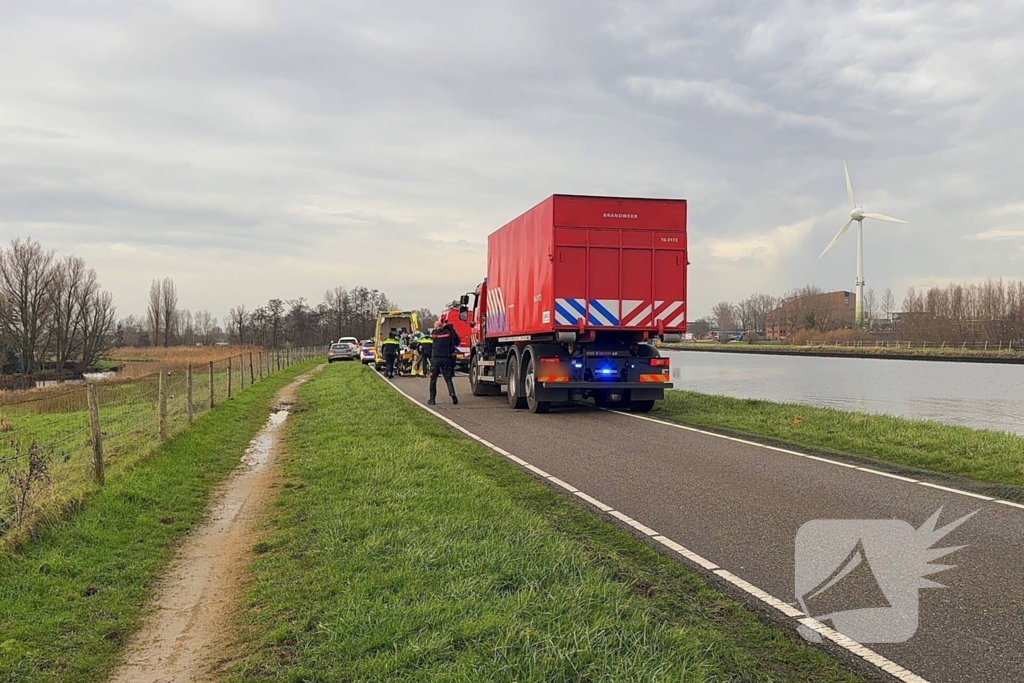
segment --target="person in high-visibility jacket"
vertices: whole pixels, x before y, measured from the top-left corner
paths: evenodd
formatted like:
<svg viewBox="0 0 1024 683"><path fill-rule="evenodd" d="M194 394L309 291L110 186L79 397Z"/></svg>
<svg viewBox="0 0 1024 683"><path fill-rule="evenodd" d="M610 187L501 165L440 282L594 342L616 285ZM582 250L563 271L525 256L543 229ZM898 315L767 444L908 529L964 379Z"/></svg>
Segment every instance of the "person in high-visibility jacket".
<svg viewBox="0 0 1024 683"><path fill-rule="evenodd" d="M400 343L395 332L391 332L387 338L381 343L381 350L385 360L385 377L389 378L393 378L395 374L395 367L400 351Z"/></svg>
<svg viewBox="0 0 1024 683"><path fill-rule="evenodd" d="M411 376L416 377L424 377L422 350L420 346L420 339L415 336L410 336L409 341L409 347L413 353L411 372Z"/></svg>
<svg viewBox="0 0 1024 683"><path fill-rule="evenodd" d="M422 366L420 377L430 373L432 364L432 358L433 340L429 334L420 338L419 343L419 347Z"/></svg>

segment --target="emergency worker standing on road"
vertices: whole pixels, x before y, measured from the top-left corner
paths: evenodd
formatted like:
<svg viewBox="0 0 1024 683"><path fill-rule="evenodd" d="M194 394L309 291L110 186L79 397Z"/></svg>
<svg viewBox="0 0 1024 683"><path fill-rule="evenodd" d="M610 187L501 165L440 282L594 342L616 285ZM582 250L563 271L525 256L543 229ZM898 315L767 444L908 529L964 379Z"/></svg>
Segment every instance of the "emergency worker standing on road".
<svg viewBox="0 0 1024 683"><path fill-rule="evenodd" d="M383 340L382 345L382 351L385 361L385 377L390 379L394 377L395 373L395 366L399 355L400 345L396 333L392 331L387 339Z"/></svg>
<svg viewBox="0 0 1024 683"><path fill-rule="evenodd" d="M435 405L436 393L436 386L438 374L442 374L452 400L453 405L457 405L458 401L452 379L454 368L454 355L461 340L451 325L443 325L439 318L430 336L432 341L430 379L428 404Z"/></svg>

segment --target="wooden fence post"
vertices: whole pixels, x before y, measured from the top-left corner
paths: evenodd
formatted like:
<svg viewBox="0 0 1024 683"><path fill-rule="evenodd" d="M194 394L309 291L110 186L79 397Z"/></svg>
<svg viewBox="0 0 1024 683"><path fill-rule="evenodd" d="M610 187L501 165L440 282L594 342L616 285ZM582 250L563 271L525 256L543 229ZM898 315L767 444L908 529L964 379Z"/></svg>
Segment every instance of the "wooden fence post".
<svg viewBox="0 0 1024 683"><path fill-rule="evenodd" d="M255 375L253 363L253 356L252 352L249 352L249 363L250 381L250 385L255 384Z"/></svg>
<svg viewBox="0 0 1024 683"><path fill-rule="evenodd" d="M194 418L193 395L193 368L192 364L188 364L187 369L186 394L187 406L187 418L189 423L191 424Z"/></svg>
<svg viewBox="0 0 1024 683"><path fill-rule="evenodd" d="M92 478L94 483L101 486L104 484L104 469L102 439L97 389L95 382L88 382L87 387L87 398L90 421L91 436L93 451L93 459Z"/></svg>
<svg viewBox="0 0 1024 683"><path fill-rule="evenodd" d="M232 377L233 373L232 366L232 359L228 357L227 362L227 397L230 399L232 395Z"/></svg>
<svg viewBox="0 0 1024 683"><path fill-rule="evenodd" d="M258 355L259 377L261 381L264 377L263 352L264 351L259 351Z"/></svg>
<svg viewBox="0 0 1024 683"><path fill-rule="evenodd" d="M239 371L240 375L239 388L240 390L245 388L244 381L244 355L240 353L239 358Z"/></svg>
<svg viewBox="0 0 1024 683"><path fill-rule="evenodd" d="M215 404L215 395L214 384L215 380L214 369L214 361L210 361L208 370L209 376L209 400L211 410Z"/></svg>
<svg viewBox="0 0 1024 683"><path fill-rule="evenodd" d="M158 438L162 443L166 438L167 400L167 380L169 373L165 371L161 370L159 374L158 393Z"/></svg>

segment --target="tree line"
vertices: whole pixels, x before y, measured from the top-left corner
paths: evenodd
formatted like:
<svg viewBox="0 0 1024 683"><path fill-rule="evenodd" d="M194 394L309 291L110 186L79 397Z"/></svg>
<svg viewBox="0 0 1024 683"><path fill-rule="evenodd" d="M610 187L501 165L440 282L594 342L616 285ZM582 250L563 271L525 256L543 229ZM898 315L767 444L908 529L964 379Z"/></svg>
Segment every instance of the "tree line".
<svg viewBox="0 0 1024 683"><path fill-rule="evenodd" d="M117 346L167 346L223 343L250 344L271 348L325 345L343 336L365 339L373 336L378 313L399 308L387 295L379 290L360 286L349 289L339 286L326 291L321 302L313 305L304 297L291 299L273 298L251 310L244 303L231 308L218 325L218 319L205 310L195 312L179 307L176 286L172 278L151 281L146 317L129 316L120 321L115 332L115 341ZM428 309L419 309L420 327L429 328L437 317Z"/></svg>
<svg viewBox="0 0 1024 683"><path fill-rule="evenodd" d="M111 293L102 289L94 269L87 267L83 259L73 255L58 257L54 250L46 250L36 240L19 238L12 241L9 247L0 249L0 342L4 350L4 373L20 371L30 374L52 367L60 377L69 372L81 372L91 366L111 347L116 312Z"/></svg>
<svg viewBox="0 0 1024 683"><path fill-rule="evenodd" d="M990 279L982 283L969 284L951 283L944 287L933 287L926 289L909 288L903 302L899 323L900 335L909 340L920 340L952 342L1003 342L1024 340L1024 281L1007 281Z"/></svg>
<svg viewBox="0 0 1024 683"><path fill-rule="evenodd" d="M909 287L900 305L890 287L879 297L872 288L865 292L863 307L866 332L890 335L906 341L944 341L948 342L981 341L997 342L1024 339L1024 281L1009 281L991 279L983 283L972 284L952 283L946 286L921 289ZM748 336L764 336L773 323L791 333L827 333L853 326L848 311L819 286L808 284L778 297L767 294L753 294L737 303L722 301L714 306L711 315L691 323L690 330L699 336L708 335L713 328L726 333L742 333Z"/></svg>
<svg viewBox="0 0 1024 683"><path fill-rule="evenodd" d="M232 308L226 319L226 332L231 343L254 344L269 348L278 348L286 345L309 346L325 345L344 336L354 337L361 340L373 337L378 313L400 308L380 290L359 286L349 289L339 286L325 292L323 299L318 305L312 305L304 298L288 299L272 298L264 305L250 311L243 305ZM418 309L421 328L431 327L436 316L427 308Z"/></svg>

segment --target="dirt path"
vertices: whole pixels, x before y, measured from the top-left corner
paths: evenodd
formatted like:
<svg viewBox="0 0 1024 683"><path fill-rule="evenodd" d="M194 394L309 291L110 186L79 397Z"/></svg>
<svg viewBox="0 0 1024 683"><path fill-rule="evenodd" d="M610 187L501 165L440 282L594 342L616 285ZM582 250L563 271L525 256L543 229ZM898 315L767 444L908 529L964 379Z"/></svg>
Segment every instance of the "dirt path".
<svg viewBox="0 0 1024 683"><path fill-rule="evenodd" d="M252 556L252 547L257 538L256 529L264 505L272 496L271 486L277 474L275 461L280 430L288 416L298 386L313 374L307 373L279 392L267 423L250 443L241 464L222 486L215 499L206 521L188 536L167 573L160 581L152 604L141 628L129 643L124 659L110 678L110 683L188 683L215 679L211 671L232 641L231 616L241 597L243 576Z"/></svg>

